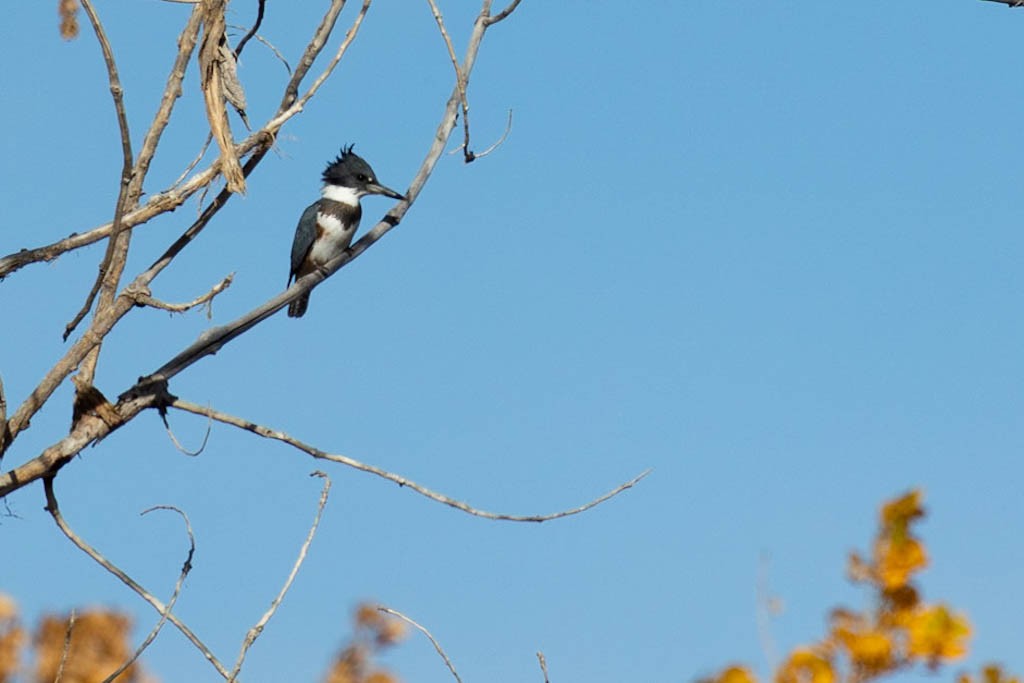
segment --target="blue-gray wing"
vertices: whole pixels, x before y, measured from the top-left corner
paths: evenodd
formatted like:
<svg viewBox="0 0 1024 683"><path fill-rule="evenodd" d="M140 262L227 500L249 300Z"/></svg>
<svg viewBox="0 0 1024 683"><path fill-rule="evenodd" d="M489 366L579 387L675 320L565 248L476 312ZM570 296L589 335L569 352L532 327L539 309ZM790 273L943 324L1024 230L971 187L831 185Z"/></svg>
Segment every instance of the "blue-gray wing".
<svg viewBox="0 0 1024 683"><path fill-rule="evenodd" d="M315 240L317 231L317 217L319 202L313 202L303 213L297 226L291 251L291 255L289 279L289 285L296 274Z"/></svg>

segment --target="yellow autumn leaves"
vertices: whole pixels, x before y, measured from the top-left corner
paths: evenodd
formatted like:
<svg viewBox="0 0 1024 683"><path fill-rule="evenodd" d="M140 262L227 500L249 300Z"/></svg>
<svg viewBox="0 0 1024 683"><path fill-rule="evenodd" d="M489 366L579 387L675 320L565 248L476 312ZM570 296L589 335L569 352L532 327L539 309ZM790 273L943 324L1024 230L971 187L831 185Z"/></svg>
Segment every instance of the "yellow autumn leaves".
<svg viewBox="0 0 1024 683"><path fill-rule="evenodd" d="M795 650L787 656L775 673L774 683L862 683L919 665L934 669L966 655L971 629L965 617L944 605L924 603L914 581L915 575L928 565L928 557L924 544L914 533L913 524L924 516L920 491L912 491L883 505L878 530L869 559L852 552L847 569L851 580L872 590L871 608L862 612L839 607L830 614L828 631L819 642ZM958 683L1020 683L1016 679L1007 677L998 666L984 668L980 677L961 676ZM756 683L756 678L746 667L732 666L711 679L712 683Z"/></svg>

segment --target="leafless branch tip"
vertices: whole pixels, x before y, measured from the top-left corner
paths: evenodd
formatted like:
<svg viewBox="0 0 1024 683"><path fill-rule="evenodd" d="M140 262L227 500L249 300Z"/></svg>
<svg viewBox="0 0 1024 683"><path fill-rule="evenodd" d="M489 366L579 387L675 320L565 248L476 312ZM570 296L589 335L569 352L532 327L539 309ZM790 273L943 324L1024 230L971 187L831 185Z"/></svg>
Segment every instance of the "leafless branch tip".
<svg viewBox="0 0 1024 683"><path fill-rule="evenodd" d="M156 638L167 620L181 592L184 581L192 568L192 561L195 551L195 539L189 518L185 512L175 506L167 505L158 505L142 511L141 515L145 515L155 510L167 510L175 512L182 517L186 526L186 530L189 541L189 549L170 598L165 609L161 614L160 618L140 645L126 661L104 679L103 683L111 683L136 662L142 654Z"/></svg>
<svg viewBox="0 0 1024 683"><path fill-rule="evenodd" d="M421 632L428 638L443 661L458 683L463 683L450 659L445 652L438 641L434 637L426 628L409 617L398 611L384 606L378 606L378 610L396 617L406 622Z"/></svg>
<svg viewBox="0 0 1024 683"><path fill-rule="evenodd" d="M234 683L244 663L245 658L249 649L254 643L277 610L293 582L300 568L304 562L309 548L319 526L328 497L331 486L331 479L323 472L318 470L311 473L310 476L320 478L324 480L314 520L301 547L297 558L284 584L268 609L259 620L248 632L243 642L240 653L233 669L227 679L226 683Z"/></svg>

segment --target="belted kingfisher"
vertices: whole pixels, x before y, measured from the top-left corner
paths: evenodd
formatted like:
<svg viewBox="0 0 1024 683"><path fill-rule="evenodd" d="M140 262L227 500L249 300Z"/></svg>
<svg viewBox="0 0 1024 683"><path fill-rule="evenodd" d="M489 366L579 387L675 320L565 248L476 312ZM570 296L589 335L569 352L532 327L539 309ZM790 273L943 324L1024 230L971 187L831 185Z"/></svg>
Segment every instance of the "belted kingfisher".
<svg viewBox="0 0 1024 683"><path fill-rule="evenodd" d="M400 200L406 199L403 195L378 183L375 174L367 162L352 151L353 145L342 148L339 156L327 166L322 176L324 185L321 191L322 197L305 209L297 226L292 247L288 285L322 266L348 248L359 226L362 211L359 199L367 194L378 194ZM289 304L288 317L301 317L307 311L309 292Z"/></svg>

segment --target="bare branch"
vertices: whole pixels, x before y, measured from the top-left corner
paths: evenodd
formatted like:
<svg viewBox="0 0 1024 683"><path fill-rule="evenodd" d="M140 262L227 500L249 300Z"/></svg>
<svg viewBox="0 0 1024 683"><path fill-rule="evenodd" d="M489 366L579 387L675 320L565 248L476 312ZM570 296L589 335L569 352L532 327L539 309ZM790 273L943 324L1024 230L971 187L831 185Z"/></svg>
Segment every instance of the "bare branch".
<svg viewBox="0 0 1024 683"><path fill-rule="evenodd" d="M496 520L520 522L543 522L582 513L604 502L635 485L652 471L647 470L609 492L579 507L545 515L514 515L484 511L429 489L409 479L343 455L328 453L279 431L258 424L211 408L175 398L167 405L174 408L206 417L235 426L263 437L286 443L318 459L334 462L374 475L410 489L432 500L475 516Z"/></svg>
<svg viewBox="0 0 1024 683"><path fill-rule="evenodd" d="M473 153L474 160L485 157L497 149L501 145L503 144L511 130L512 124L512 109L510 108L509 110L507 123L504 132L498 140L484 151L479 153ZM449 155L458 153L466 148L464 143L450 152Z"/></svg>
<svg viewBox="0 0 1024 683"><path fill-rule="evenodd" d="M1005 4L1010 8L1020 7L1024 6L1024 0L989 0L987 1L997 2Z"/></svg>
<svg viewBox="0 0 1024 683"><path fill-rule="evenodd" d="M316 515L289 575L281 589L269 608L255 625L248 632L242 646L241 651L227 683L233 683L240 671L245 659L248 650L259 636L280 605L289 589L306 557L309 547L318 528L331 486L331 480L324 472L315 471L309 476L321 477L324 481L318 504Z"/></svg>
<svg viewBox="0 0 1024 683"><path fill-rule="evenodd" d="M503 10L496 15L491 16L485 19L485 23L489 26L496 24L508 17L513 12L514 12L522 0L512 0L512 2Z"/></svg>
<svg viewBox="0 0 1024 683"><path fill-rule="evenodd" d="M455 71L457 87L459 91L464 129L464 143L460 146L463 151L466 163L473 161L475 156L469 148L469 138L470 134L469 123L469 108L466 90L466 77L459 65L453 44L447 31L441 13L434 0L427 0L431 8L432 12L448 51L449 57Z"/></svg>
<svg viewBox="0 0 1024 683"><path fill-rule="evenodd" d="M290 116L302 110L305 104L314 96L321 86L330 76L357 35L362 23L371 4L371 0L364 0L361 9L331 61L306 92L296 101L286 108L282 104L280 117L286 115ZM299 72L297 68L292 81Z"/></svg>
<svg viewBox="0 0 1024 683"><path fill-rule="evenodd" d="M157 623L130 658L117 669L104 679L102 683L111 683L138 660L141 655L155 639L166 622L180 594L185 579L192 568L192 560L195 550L195 540L191 525L187 515L177 507L168 505L162 505L148 508L140 514L145 515L155 510L170 510L179 514L185 522L190 547L178 578L175 584L171 598Z"/></svg>
<svg viewBox="0 0 1024 683"><path fill-rule="evenodd" d="M198 154L179 176L172 185L172 189L178 187L199 163L205 155L213 138L212 133L207 133L206 138Z"/></svg>
<svg viewBox="0 0 1024 683"><path fill-rule="evenodd" d="M126 294L118 299L110 308L98 311L91 326L49 371L37 387L25 400L8 422L9 436L4 448L8 447L13 439L28 425L30 420L60 384L102 340L109 331L135 304L134 300ZM128 286L137 290L147 286L205 226L209 221L224 205L232 194L225 188L203 213L167 251L145 272ZM265 155L270 143L270 137L264 136L264 147L258 149L248 161L243 169L243 174L248 175ZM30 467L34 479L42 475L37 471L38 463ZM0 477L0 495L6 495L3 477ZM35 460L40 461L45 458L51 447ZM69 442L66 437L61 443Z"/></svg>
<svg viewBox="0 0 1024 683"><path fill-rule="evenodd" d="M2 378L0 376L0 460L2 460L4 449L7 439L8 434L7 419L7 407Z"/></svg>
<svg viewBox="0 0 1024 683"><path fill-rule="evenodd" d="M261 34L256 33L251 36L265 46L280 60L290 77L292 71L290 65L281 52ZM240 30L247 30L245 26L230 23L226 25L229 28ZM266 0L261 0L261 4Z"/></svg>
<svg viewBox="0 0 1024 683"><path fill-rule="evenodd" d="M246 44L251 38L255 36L263 20L265 11L265 0L258 0L257 18L254 24L238 43L234 51L234 55L237 60Z"/></svg>
<svg viewBox="0 0 1024 683"><path fill-rule="evenodd" d="M455 669L451 661L439 643L426 628L407 616L396 610L383 606L377 606L379 611L392 615L401 619L414 627L425 635L430 641L457 682L462 683L461 679Z"/></svg>
<svg viewBox="0 0 1024 683"><path fill-rule="evenodd" d="M544 676L544 683L550 683L545 655L540 650L536 654L540 667Z"/></svg>
<svg viewBox="0 0 1024 683"><path fill-rule="evenodd" d="M133 172L133 156L129 128L123 100L123 88L120 82L117 67L109 41L91 0L82 0L82 5L91 23L100 46L108 73L109 87L113 100L121 139L122 155L122 166L120 186L112 223L112 234L96 279L81 309L66 326L63 335L65 341L92 307L96 296L103 287L111 298L120 278L130 239L130 231L121 238L122 219L127 201ZM92 373L87 368L87 377L91 381Z"/></svg>
<svg viewBox="0 0 1024 683"><path fill-rule="evenodd" d="M212 430L212 418L208 419L205 433L200 447L194 451L190 451L184 448L175 436L170 426L166 415L166 411L162 411L161 417L166 430L174 445L180 452L191 457L195 457L201 454L205 448Z"/></svg>
<svg viewBox="0 0 1024 683"><path fill-rule="evenodd" d="M204 643L159 600L75 533L63 518L53 490L53 474L44 478L44 489L47 502L46 510L49 512L60 529L71 542L101 566L121 581L148 603L162 616L166 617L205 657L225 679L229 675L226 669Z"/></svg>
<svg viewBox="0 0 1024 683"><path fill-rule="evenodd" d="M67 659L70 649L71 640L73 629L77 618L76 611L73 607L70 612L65 634L60 661L54 679L54 683L59 683L62 679Z"/></svg>
<svg viewBox="0 0 1024 683"><path fill-rule="evenodd" d="M280 113L292 106L296 99L299 86L317 57L323 49L345 4L345 0L332 0L330 5L298 63L285 89L278 111Z"/></svg>
<svg viewBox="0 0 1024 683"><path fill-rule="evenodd" d="M212 319L212 299L230 286L233 281L234 273L231 273L205 293L189 302L174 304L164 302L152 297L147 288L140 290L134 290L130 287L126 289L126 294L133 297L138 305L143 305L174 313L182 313L202 304L207 304L207 318Z"/></svg>

